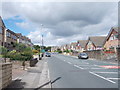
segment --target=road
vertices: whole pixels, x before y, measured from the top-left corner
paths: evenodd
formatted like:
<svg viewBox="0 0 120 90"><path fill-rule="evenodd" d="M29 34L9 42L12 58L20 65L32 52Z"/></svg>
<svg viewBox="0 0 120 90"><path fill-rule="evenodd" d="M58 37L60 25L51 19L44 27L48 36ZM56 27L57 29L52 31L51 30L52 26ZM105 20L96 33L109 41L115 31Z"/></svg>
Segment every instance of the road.
<svg viewBox="0 0 120 90"><path fill-rule="evenodd" d="M114 68L109 68L112 66L117 66L117 64L110 64L110 63L97 60L86 60L78 59L74 57L69 56L59 55L55 54L57 55L52 55L52 57L48 57L47 59L48 63L50 76L52 85L52 88L118 88L118 69Z"/></svg>

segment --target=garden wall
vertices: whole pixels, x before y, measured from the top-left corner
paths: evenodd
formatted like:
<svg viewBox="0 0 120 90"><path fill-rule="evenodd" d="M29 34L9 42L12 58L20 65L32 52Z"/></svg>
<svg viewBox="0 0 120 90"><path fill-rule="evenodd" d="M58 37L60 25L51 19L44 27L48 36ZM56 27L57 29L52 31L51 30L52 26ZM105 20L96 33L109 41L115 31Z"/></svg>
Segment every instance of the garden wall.
<svg viewBox="0 0 120 90"><path fill-rule="evenodd" d="M12 63L0 63L0 90L3 88L7 87L11 82L12 80Z"/></svg>
<svg viewBox="0 0 120 90"><path fill-rule="evenodd" d="M98 59L98 60L102 60L113 59L111 58L116 59L117 58L117 54L113 53L104 53L104 51L99 50L96 50L92 51L83 51L88 54L89 58Z"/></svg>

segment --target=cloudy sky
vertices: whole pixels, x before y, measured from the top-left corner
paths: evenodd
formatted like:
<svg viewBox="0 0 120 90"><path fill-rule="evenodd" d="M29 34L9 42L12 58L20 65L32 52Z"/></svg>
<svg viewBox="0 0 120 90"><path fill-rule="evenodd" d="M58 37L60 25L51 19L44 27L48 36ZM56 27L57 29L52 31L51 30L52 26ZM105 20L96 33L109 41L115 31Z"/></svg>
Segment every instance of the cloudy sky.
<svg viewBox="0 0 120 90"><path fill-rule="evenodd" d="M41 44L41 36L43 33L44 37L44 44L48 46L49 45L60 45L68 43L77 41L78 40L82 40L86 39L90 36L100 36L107 35L111 27L117 26L118 10L117 11L118 7L117 2L38 2L40 3L32 2L6 2L2 3L2 11L1 15L7 28L11 29L12 30L17 33L22 33L22 34L27 36L31 39L34 44Z"/></svg>

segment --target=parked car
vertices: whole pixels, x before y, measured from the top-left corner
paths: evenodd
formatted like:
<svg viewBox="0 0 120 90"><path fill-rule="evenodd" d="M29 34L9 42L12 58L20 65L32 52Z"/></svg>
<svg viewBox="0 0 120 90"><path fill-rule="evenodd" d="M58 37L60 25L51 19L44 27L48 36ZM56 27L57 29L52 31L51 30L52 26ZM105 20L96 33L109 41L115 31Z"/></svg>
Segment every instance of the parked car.
<svg viewBox="0 0 120 90"><path fill-rule="evenodd" d="M46 57L51 57L51 53L47 52L45 54Z"/></svg>
<svg viewBox="0 0 120 90"><path fill-rule="evenodd" d="M78 59L88 59L88 55L85 53L81 53L78 55Z"/></svg>

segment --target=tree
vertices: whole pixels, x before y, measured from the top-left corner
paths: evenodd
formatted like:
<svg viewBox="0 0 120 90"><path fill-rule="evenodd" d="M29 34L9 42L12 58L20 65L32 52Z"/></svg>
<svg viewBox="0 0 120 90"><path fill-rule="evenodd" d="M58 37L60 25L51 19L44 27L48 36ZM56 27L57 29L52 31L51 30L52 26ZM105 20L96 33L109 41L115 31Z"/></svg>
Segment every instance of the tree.
<svg viewBox="0 0 120 90"><path fill-rule="evenodd" d="M33 49L40 51L40 47L41 46L37 45L32 46L35 48Z"/></svg>
<svg viewBox="0 0 120 90"><path fill-rule="evenodd" d="M45 50L47 51L50 51L51 53L51 47L49 46L48 47L47 46Z"/></svg>
<svg viewBox="0 0 120 90"><path fill-rule="evenodd" d="M8 51L5 47L1 46L0 47L0 54L4 56L2 57L6 57L6 55Z"/></svg>

